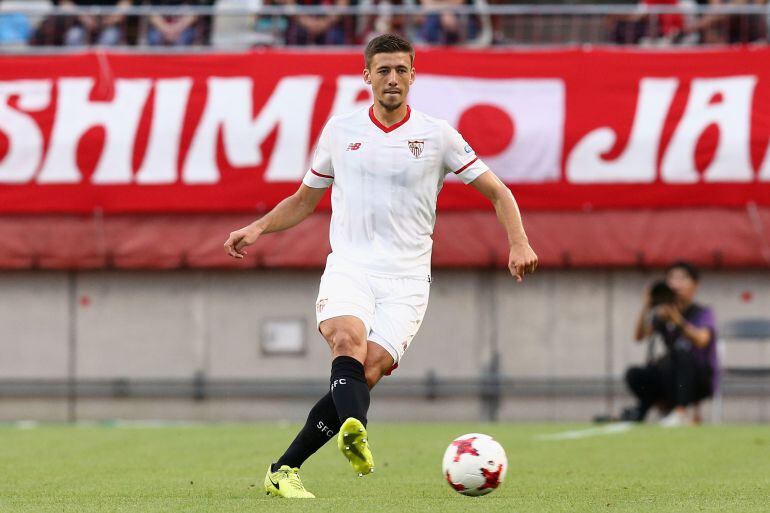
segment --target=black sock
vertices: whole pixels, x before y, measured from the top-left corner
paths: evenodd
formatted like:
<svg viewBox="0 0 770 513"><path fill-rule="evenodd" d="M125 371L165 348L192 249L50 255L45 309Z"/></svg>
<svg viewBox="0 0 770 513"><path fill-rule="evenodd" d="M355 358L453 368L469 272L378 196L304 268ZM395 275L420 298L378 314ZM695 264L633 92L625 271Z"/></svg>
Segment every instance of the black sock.
<svg viewBox="0 0 770 513"><path fill-rule="evenodd" d="M318 450L339 431L341 425L334 404L330 391L316 403L310 411L306 423L297 435L286 451L270 469L274 472L283 465L287 465L292 468L298 468L313 454Z"/></svg>
<svg viewBox="0 0 770 513"><path fill-rule="evenodd" d="M357 360L348 356L338 356L332 361L331 378L331 392L339 419L340 423L351 417L357 419L366 425L367 421L366 415L370 404L370 392L366 380L364 366Z"/></svg>

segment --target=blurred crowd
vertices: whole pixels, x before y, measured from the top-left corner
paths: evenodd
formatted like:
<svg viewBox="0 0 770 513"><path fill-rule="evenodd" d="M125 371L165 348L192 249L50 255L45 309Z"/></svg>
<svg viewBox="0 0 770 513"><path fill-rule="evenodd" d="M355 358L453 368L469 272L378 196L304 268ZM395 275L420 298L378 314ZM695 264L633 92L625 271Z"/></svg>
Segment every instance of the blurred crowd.
<svg viewBox="0 0 770 513"><path fill-rule="evenodd" d="M698 17L687 14L687 8L694 5L709 6L733 6L737 7L754 6L767 6L767 0L673 0L641 0L639 13L631 15L610 17L609 22L611 26L611 41L620 44L660 43L673 44L744 44L767 41L768 33L767 29L770 12L765 9L764 14L708 14ZM653 15L644 13L644 6L656 6L685 7L684 13L672 13Z"/></svg>
<svg viewBox="0 0 770 513"><path fill-rule="evenodd" d="M57 0L45 1L27 0L22 7L19 2L5 0L6 7L0 15L0 44L11 45L56 46L76 47L85 45L120 46L142 44L154 46L181 46L207 43L211 28L211 18L189 14L172 15L149 15L140 20L138 16L130 16L121 11L133 6L168 7L182 7L187 5L212 6L216 0ZM52 4L59 7L66 13L55 15L45 15L36 20L25 11L33 7L39 8ZM111 13L105 15L87 12L88 8L111 8ZM8 4L14 4L20 8L17 13Z"/></svg>
<svg viewBox="0 0 770 513"><path fill-rule="evenodd" d="M0 0L0 45L66 46L73 47L88 45L115 46L137 45L166 46L210 45L214 39L233 42L232 46L317 45L348 45L361 44L382 33L393 32L402 34L417 43L439 45L470 44L481 46L500 44L544 44L577 42L631 44L741 44L767 41L768 11L761 14L715 14L695 15L687 8L696 5L695 0L642 0L634 14L596 16L564 15L569 20L556 16L484 14L488 6L510 3L536 4L537 0L361 0L23 0ZM184 6L215 6L241 8L284 7L287 11L249 17L202 14L198 11L184 12ZM290 14L294 6L335 6L378 6L378 14ZM160 14L141 16L120 11L133 6L182 9L176 15ZM767 5L768 0L696 0L700 5ZM72 14L31 16L28 11L30 6L43 7L54 3ZM650 15L645 9L649 6L682 7L681 13ZM94 7L110 7L114 11L108 15L96 15L79 9ZM409 15L393 12L394 5L416 7L416 13ZM447 7L471 7L472 14L453 12ZM592 30L594 34L586 40L572 36Z"/></svg>

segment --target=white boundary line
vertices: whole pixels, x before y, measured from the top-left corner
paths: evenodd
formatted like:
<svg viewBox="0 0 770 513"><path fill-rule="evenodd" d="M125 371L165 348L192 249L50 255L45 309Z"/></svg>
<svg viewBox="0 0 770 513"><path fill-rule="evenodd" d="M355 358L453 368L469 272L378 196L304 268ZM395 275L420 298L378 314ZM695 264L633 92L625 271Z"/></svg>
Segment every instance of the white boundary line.
<svg viewBox="0 0 770 513"><path fill-rule="evenodd" d="M574 430L556 433L536 435L534 439L542 441L548 441L571 440L580 439L598 436L602 436L620 434L631 430L634 426L634 422L621 422L619 423L614 423L599 427L595 427L581 430Z"/></svg>

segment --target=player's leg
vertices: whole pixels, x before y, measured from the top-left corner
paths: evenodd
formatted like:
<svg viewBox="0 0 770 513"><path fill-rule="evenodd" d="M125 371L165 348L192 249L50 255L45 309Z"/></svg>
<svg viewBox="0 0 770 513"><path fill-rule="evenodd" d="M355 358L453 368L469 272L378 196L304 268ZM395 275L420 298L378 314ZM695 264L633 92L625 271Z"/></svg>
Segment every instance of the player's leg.
<svg viewBox="0 0 770 513"><path fill-rule="evenodd" d="M360 477L374 471L374 462L365 425L355 417L349 417L342 423L337 440L339 449L347 458ZM393 366L394 361L392 356L381 346L373 342L368 341L364 368L365 384L370 391L377 383Z"/></svg>
<svg viewBox="0 0 770 513"><path fill-rule="evenodd" d="M316 452L339 431L341 424L330 392L328 392L311 409L305 424L285 452L271 467L270 472L275 473L285 466L290 469L299 468L310 456ZM368 342L366 359L364 365L367 385L370 389L393 367L394 363L392 356L381 346L372 342Z"/></svg>
<svg viewBox="0 0 770 513"><path fill-rule="evenodd" d="M314 498L314 495L306 490L299 477L299 467L313 454L338 432L340 425L335 407L330 392L327 392L310 410L305 424L284 453L277 461L269 466L264 484L267 493L274 496L289 498Z"/></svg>
<svg viewBox="0 0 770 513"><path fill-rule="evenodd" d="M377 302L369 336L369 340L390 355L393 363L382 372L388 373L393 366L397 365L408 349L413 339L418 332L427 309L430 286L430 282L423 279L409 278L378 278L373 281ZM386 357L380 360L382 366L386 366L389 361Z"/></svg>
<svg viewBox="0 0 770 513"><path fill-rule="evenodd" d="M380 292L375 310L374 321L370 330L363 370L365 383L369 389L373 388L382 377L391 370L404 353L420 325L427 303L428 284L406 279L385 279L372 279L373 289ZM338 438L338 447L348 459L359 474L363 475L373 471L373 462L365 426L354 419L348 419L342 424Z"/></svg>
<svg viewBox="0 0 770 513"><path fill-rule="evenodd" d="M395 362L390 353L381 345L371 341L367 341L367 354L364 366L367 384L371 390L379 381L383 377L393 368Z"/></svg>
<svg viewBox="0 0 770 513"><path fill-rule="evenodd" d="M309 494L302 485L296 470L313 454L323 446L335 433L339 432L343 422L348 421L348 426L358 435L365 433L366 417L370 400L363 363L366 359L366 328L363 321L354 316L338 316L320 322L319 329L331 348L333 357L329 391L312 408L303 427L281 457L269 467L265 482L267 493L284 497L305 497ZM360 473L369 473L374 463L366 446L366 435L356 436L354 442L351 434L351 442L345 445L361 454L363 463L353 466ZM281 483L286 482L282 490Z"/></svg>
<svg viewBox="0 0 770 513"><path fill-rule="evenodd" d="M374 299L364 276L352 270L331 268L326 270L322 279L316 306L317 318L319 329L324 325L327 332L324 338L331 339L330 346L335 357L353 355L352 359L358 363L366 360L366 345L361 352L361 344L350 343L352 339L365 341L374 307ZM305 424L282 456L269 467L265 482L265 487L268 493L285 497L298 495L293 492L299 482L297 470L304 462L338 432L342 423L338 415L331 389L314 405L309 413ZM287 487L274 486L275 479L287 479L292 478L294 482L287 482ZM365 410L369 410L367 401ZM289 496L283 493L287 489ZM351 331L353 335L345 335ZM335 382L332 377L331 386Z"/></svg>
<svg viewBox="0 0 770 513"><path fill-rule="evenodd" d="M335 359L341 356L345 356L353 358L363 365L366 358L367 346L367 329L365 324L359 317L352 315L341 315L324 320L319 325L319 330L329 345L332 352L332 358Z"/></svg>
<svg viewBox="0 0 770 513"><path fill-rule="evenodd" d="M276 471L281 467L285 465L291 468L298 468L313 454L337 433L341 424L330 392L327 392L311 409L307 417L305 424L284 453L271 467L272 471Z"/></svg>
<svg viewBox="0 0 770 513"><path fill-rule="evenodd" d="M333 355L331 374L331 393L341 425L338 437L338 447L350 462L356 472L361 476L373 471L374 461L369 449L366 430L367 414L370 402L370 394L364 366L367 356L367 330L363 321L355 316L341 316L324 320L319 327L322 334L329 344Z"/></svg>
<svg viewBox="0 0 770 513"><path fill-rule="evenodd" d="M367 414L370 402L369 388L366 381L364 362L366 361L367 347L367 330L362 320L354 316L340 316L325 320L319 326L321 333L327 341L332 352L332 359L330 385L331 393L340 422L343 422L349 418L355 418L365 426L367 422Z"/></svg>

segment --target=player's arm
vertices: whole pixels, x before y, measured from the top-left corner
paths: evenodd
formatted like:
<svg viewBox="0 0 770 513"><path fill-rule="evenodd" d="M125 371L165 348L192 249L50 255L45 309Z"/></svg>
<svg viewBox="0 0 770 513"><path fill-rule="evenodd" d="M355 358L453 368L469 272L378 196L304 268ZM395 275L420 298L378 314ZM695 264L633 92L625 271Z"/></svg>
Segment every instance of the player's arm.
<svg viewBox="0 0 770 513"><path fill-rule="evenodd" d="M298 224L310 215L315 210L327 189L309 187L303 183L295 193L278 203L269 213L245 227L231 233L224 245L225 252L232 257L242 259L247 253L244 248L254 243L263 234L285 230Z"/></svg>
<svg viewBox="0 0 770 513"><path fill-rule="evenodd" d="M469 183L490 201L494 206L498 219L505 229L507 234L510 249L508 267L512 275L520 282L526 273L534 272L538 264L538 257L530 246L522 221L520 211L513 195L506 185L491 171L486 171Z"/></svg>

